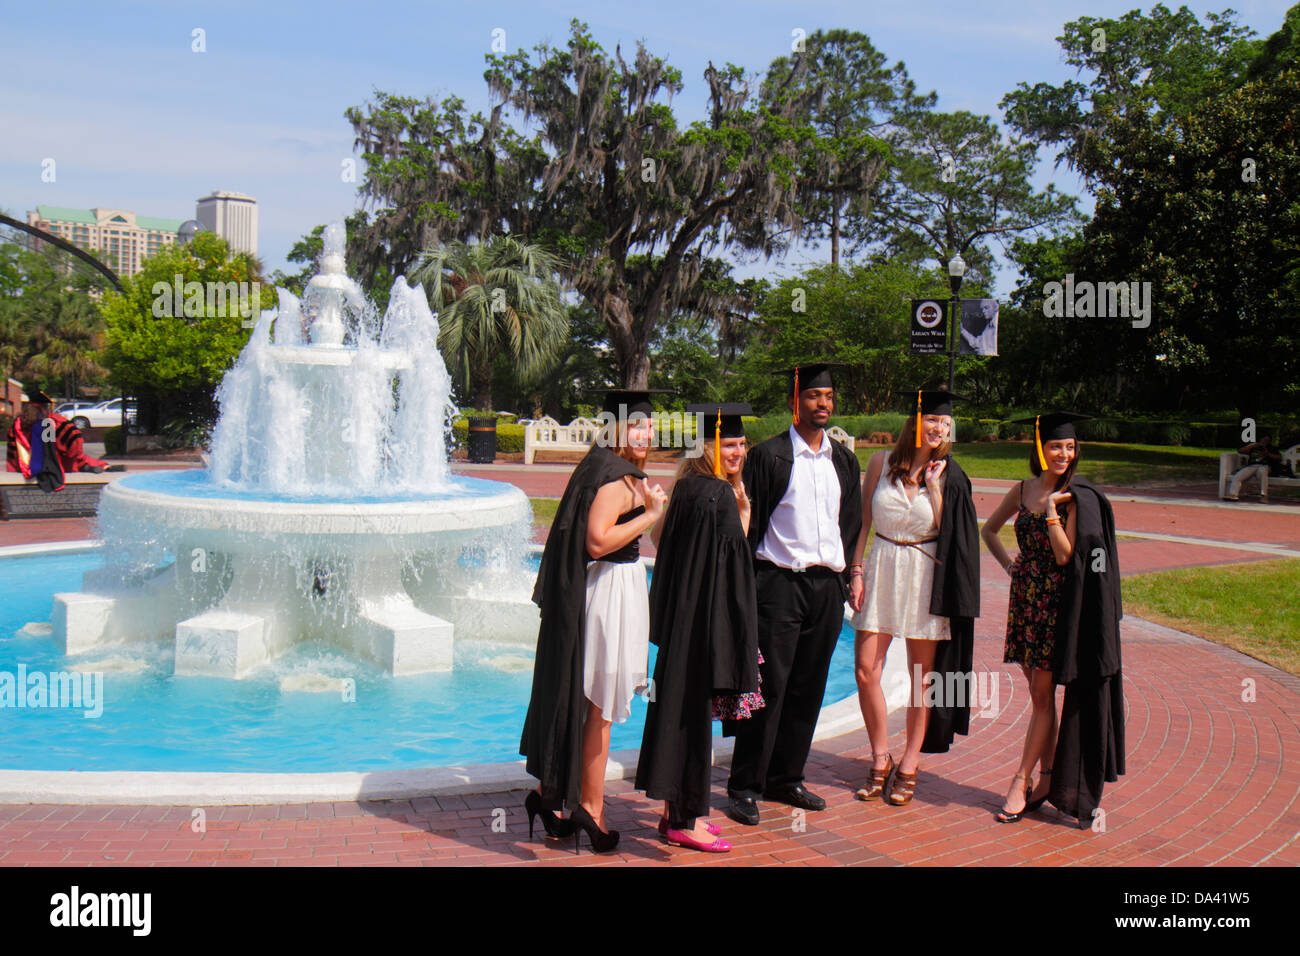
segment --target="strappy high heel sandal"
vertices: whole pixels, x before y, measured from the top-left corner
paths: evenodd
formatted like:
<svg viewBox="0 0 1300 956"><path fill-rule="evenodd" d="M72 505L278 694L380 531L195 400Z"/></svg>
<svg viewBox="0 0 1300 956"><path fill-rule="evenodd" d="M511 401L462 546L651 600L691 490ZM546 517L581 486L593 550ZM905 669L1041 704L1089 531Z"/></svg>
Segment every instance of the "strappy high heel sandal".
<svg viewBox="0 0 1300 956"><path fill-rule="evenodd" d="M874 766L874 760L880 756L873 753L873 764L870 777L867 784L856 791L854 795L856 799L864 801L871 801L882 798L887 780L894 772L896 767L891 754L886 753L887 763L884 768L878 768Z"/></svg>
<svg viewBox="0 0 1300 956"><path fill-rule="evenodd" d="M1040 808L1048 799L1050 795L1050 786L1048 793L1037 799L1027 801L1024 812L1026 813L1034 811ZM1043 778L1049 777L1052 773L1052 769L1048 768L1040 771L1040 775L1039 782L1042 782ZM1028 791L1026 795L1028 799ZM1032 791L1033 787L1029 789Z"/></svg>
<svg viewBox="0 0 1300 956"><path fill-rule="evenodd" d="M919 770L918 766L918 770L909 774L895 768L891 780L886 784L885 793L885 799L893 806L903 806L911 802L914 796Z"/></svg>
<svg viewBox="0 0 1300 956"><path fill-rule="evenodd" d="M1026 807L1020 811L1015 813L1010 813L1004 809L999 809L995 815L995 819L1001 823L1011 823L1018 822L1028 809L1028 797L1033 788L1033 782L1031 778L1023 774L1018 773L1013 776L1013 780L1017 779L1021 779L1025 781L1025 791Z"/></svg>

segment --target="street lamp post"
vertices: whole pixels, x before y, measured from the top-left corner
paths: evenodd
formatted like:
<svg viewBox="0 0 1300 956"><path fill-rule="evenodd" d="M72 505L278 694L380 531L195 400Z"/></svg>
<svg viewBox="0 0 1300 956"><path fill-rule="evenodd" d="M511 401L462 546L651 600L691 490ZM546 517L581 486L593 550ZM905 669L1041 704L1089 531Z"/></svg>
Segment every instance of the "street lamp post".
<svg viewBox="0 0 1300 956"><path fill-rule="evenodd" d="M949 344L949 368L947 388L950 393L954 390L955 359L960 331L959 318L957 311L959 301L957 297L967 267L959 252L949 260L948 267L949 280L951 292L950 305Z"/></svg>

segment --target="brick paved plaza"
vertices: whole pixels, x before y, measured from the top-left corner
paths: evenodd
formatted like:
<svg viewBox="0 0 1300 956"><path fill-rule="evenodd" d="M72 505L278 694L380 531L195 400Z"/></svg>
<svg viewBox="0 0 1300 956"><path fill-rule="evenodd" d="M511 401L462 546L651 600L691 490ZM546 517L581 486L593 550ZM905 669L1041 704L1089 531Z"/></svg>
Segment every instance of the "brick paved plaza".
<svg viewBox="0 0 1300 956"><path fill-rule="evenodd" d="M1300 865L1300 760L1300 680L1233 650L1129 616L1123 622L1128 773L1105 790L1103 827L1084 832L1049 806L1008 827L993 821L1017 762L1028 712L1028 697L1019 671L1001 663L1008 582L990 556L983 556L982 617L977 621L976 669L998 673L1002 710L993 718L977 718L949 754L923 756L915 801L904 809L853 800L852 793L864 781L870 748L863 728L817 741L808 766L808 785L830 804L825 812L803 815L764 801L760 826L744 828L724 818L726 759L714 770L714 817L736 850L714 856L663 845L654 829L660 809L622 779L607 783L608 822L623 833L617 853L601 856L538 836L529 840L522 789L379 802L207 807L205 833L192 832L192 807L10 804L0 806L0 865L488 865L939 865ZM1208 486L1174 495L1107 489L1115 508L1122 570L1126 573L1300 555L1300 506L1219 503ZM558 496L568 475L567 466L461 466L458 471L515 483L532 496ZM0 545L87 538L90 523L77 518L0 524ZM975 480L978 513L985 518L1008 482ZM891 751L902 749L902 709L891 714ZM1243 681L1254 681L1254 701L1243 701Z"/></svg>

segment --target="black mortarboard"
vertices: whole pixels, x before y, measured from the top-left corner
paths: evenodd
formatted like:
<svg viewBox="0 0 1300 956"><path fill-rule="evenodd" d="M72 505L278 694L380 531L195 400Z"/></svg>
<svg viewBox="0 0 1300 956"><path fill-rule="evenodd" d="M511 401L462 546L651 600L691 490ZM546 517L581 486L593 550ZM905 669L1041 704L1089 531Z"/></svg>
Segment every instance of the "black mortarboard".
<svg viewBox="0 0 1300 956"><path fill-rule="evenodd" d="M1081 421L1090 420L1092 416L1069 412L1059 411L1012 420L1016 424L1031 424L1035 426L1035 445L1040 467L1046 472L1047 466L1042 450L1042 443L1052 441L1077 438L1074 423Z"/></svg>
<svg viewBox="0 0 1300 956"><path fill-rule="evenodd" d="M741 416L753 414L751 406L744 402L730 402L726 403L696 403L687 406L687 412L705 416L700 438L714 441L714 451L713 470L715 476L721 478L723 472L721 460L721 439L729 438L746 437Z"/></svg>
<svg viewBox="0 0 1300 956"><path fill-rule="evenodd" d="M627 389L604 389L603 411L619 417L621 408L623 416L630 417L636 413L650 418L653 414L653 407L650 400L650 394L668 393L672 390L662 389L631 390Z"/></svg>
<svg viewBox="0 0 1300 956"><path fill-rule="evenodd" d="M796 394L796 381L798 391L813 388L835 387L831 372L834 368L842 367L842 363L820 363L809 363L775 371L772 373L786 376L786 392L787 396Z"/></svg>
<svg viewBox="0 0 1300 956"><path fill-rule="evenodd" d="M687 412L705 415L703 437L714 437L720 425L720 438L745 437L742 416L753 415L752 407L746 402L727 402L725 403L698 403L687 405Z"/></svg>
<svg viewBox="0 0 1300 956"><path fill-rule="evenodd" d="M26 402L34 404L53 404L53 399L45 393L39 387L33 386L25 390L28 396Z"/></svg>
<svg viewBox="0 0 1300 956"><path fill-rule="evenodd" d="M920 387L911 389L899 390L895 393L903 398L909 412L915 411L919 405L920 414L929 415L952 415L952 402L964 400L964 396L939 388Z"/></svg>

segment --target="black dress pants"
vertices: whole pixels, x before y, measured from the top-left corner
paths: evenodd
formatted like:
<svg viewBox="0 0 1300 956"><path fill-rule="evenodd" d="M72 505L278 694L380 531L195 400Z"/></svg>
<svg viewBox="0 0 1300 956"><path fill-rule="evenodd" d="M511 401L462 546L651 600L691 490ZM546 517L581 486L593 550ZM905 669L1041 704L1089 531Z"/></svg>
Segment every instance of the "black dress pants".
<svg viewBox="0 0 1300 956"><path fill-rule="evenodd" d="M844 591L839 574L821 566L802 572L789 571L761 561L756 563L759 644L764 660L762 667L764 707L747 719L727 722L726 731L736 737L728 794L758 798L764 792L795 786L803 782L805 765L822 704L831 658L843 625Z"/></svg>

